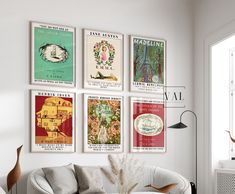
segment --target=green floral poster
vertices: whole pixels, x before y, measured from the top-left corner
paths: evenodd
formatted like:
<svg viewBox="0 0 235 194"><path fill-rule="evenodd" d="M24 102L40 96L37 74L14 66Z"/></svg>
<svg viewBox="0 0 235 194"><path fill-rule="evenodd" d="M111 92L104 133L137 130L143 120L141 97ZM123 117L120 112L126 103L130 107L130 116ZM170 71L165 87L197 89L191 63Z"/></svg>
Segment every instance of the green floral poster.
<svg viewBox="0 0 235 194"><path fill-rule="evenodd" d="M63 86L74 86L75 74L75 57L74 53L75 49L75 42L74 44L75 36L75 29L70 27L39 23L32 22L31 25L32 41L31 39L32 77L32 83L37 84L43 84Z"/></svg>
<svg viewBox="0 0 235 194"><path fill-rule="evenodd" d="M85 96L85 125L84 144L85 152L121 152L123 147L122 144L122 97L110 96L86 95Z"/></svg>
<svg viewBox="0 0 235 194"><path fill-rule="evenodd" d="M163 40L131 36L131 91L156 92L163 92L163 87L165 83L165 68L166 64L165 59L165 55L166 42Z"/></svg>

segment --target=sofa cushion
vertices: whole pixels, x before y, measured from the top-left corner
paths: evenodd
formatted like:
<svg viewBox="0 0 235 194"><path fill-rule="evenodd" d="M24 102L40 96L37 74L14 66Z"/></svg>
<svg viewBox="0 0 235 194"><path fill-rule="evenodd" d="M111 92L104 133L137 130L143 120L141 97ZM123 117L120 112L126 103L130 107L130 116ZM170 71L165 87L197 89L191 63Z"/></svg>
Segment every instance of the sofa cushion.
<svg viewBox="0 0 235 194"><path fill-rule="evenodd" d="M37 174L35 174L34 179L40 188L47 193L53 194L54 193L48 181L43 177Z"/></svg>
<svg viewBox="0 0 235 194"><path fill-rule="evenodd" d="M103 186L102 175L99 167L89 167L74 165L75 171L77 176L79 188L79 193L82 194L102 194L106 193Z"/></svg>
<svg viewBox="0 0 235 194"><path fill-rule="evenodd" d="M44 168L42 169L45 174L45 176L47 180L51 186L55 194L73 194L77 193L78 187L77 181L75 175L72 165L66 165L68 166L54 167L48 168Z"/></svg>

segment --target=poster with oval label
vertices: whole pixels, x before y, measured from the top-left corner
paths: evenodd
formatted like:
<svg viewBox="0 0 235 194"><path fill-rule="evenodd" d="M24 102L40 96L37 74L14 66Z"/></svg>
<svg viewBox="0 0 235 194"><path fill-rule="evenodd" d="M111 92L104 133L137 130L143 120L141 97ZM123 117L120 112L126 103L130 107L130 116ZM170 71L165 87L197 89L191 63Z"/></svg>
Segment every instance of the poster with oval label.
<svg viewBox="0 0 235 194"><path fill-rule="evenodd" d="M131 119L130 117L131 125L130 123L131 129L131 152L165 152L166 148L166 144L165 123L165 118L164 101L161 99L155 99L136 97L131 97Z"/></svg>
<svg viewBox="0 0 235 194"><path fill-rule="evenodd" d="M31 22L31 80L32 84L54 85L57 86L67 86L71 87L75 86L75 28L71 27L42 23L35 22Z"/></svg>
<svg viewBox="0 0 235 194"><path fill-rule="evenodd" d="M123 34L108 32L93 30L84 29L84 88L103 89L114 90L119 91L123 89Z"/></svg>

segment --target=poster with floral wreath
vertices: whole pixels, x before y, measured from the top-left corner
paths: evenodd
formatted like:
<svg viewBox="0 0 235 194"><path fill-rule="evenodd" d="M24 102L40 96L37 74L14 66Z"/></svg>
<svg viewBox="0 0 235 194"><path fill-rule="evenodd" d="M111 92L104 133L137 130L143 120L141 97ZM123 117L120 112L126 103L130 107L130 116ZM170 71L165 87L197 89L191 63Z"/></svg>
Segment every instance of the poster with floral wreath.
<svg viewBox="0 0 235 194"><path fill-rule="evenodd" d="M131 138L131 152L166 152L166 147L165 120L164 101L160 99L155 99L136 97L131 97L131 112L130 116Z"/></svg>
<svg viewBox="0 0 235 194"><path fill-rule="evenodd" d="M57 86L62 86L75 87L75 35L75 28L66 26L50 24L35 22L31 22L31 83L34 84L52 85Z"/></svg>
<svg viewBox="0 0 235 194"><path fill-rule="evenodd" d="M123 89L123 35L118 33L105 32L93 30L84 29L84 87L87 88L100 89L104 89L120 91Z"/></svg>
<svg viewBox="0 0 235 194"><path fill-rule="evenodd" d="M75 114L74 111L75 94L73 93L62 92L46 91L40 91L32 90L31 93L31 130L31 152L75 152L75 128L74 119Z"/></svg>
<svg viewBox="0 0 235 194"><path fill-rule="evenodd" d="M164 91L163 89L165 84L166 76L166 41L158 39L142 37L134 36L130 36L131 46L131 52L130 56L131 70L131 91L144 92L148 92L163 93Z"/></svg>
<svg viewBox="0 0 235 194"><path fill-rule="evenodd" d="M123 152L123 138L122 136L123 132L122 125L123 120L122 113L122 97L116 96L109 96L91 95L85 94L84 97L84 118L84 124L85 122L84 131L84 152Z"/></svg>

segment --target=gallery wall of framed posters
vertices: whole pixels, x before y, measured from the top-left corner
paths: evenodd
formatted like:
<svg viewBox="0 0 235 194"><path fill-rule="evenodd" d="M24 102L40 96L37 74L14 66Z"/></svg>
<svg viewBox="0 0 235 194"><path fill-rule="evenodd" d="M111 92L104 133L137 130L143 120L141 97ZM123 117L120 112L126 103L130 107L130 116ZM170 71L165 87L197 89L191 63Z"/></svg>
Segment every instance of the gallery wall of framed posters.
<svg viewBox="0 0 235 194"><path fill-rule="evenodd" d="M165 116L164 101L161 99L156 99L136 97L131 97L130 100L131 104L130 123L131 132L130 136L131 142L131 152L166 152L166 143Z"/></svg>
<svg viewBox="0 0 235 194"><path fill-rule="evenodd" d="M38 22L30 22L31 39L31 84L37 84L43 86L52 86L63 87L61 91L31 90L31 152L54 152L58 153L71 152L75 152L75 111L76 93L68 92L68 86L70 89L76 86L76 28L62 25L49 24ZM130 122L130 151L135 153L140 152L166 152L166 132L165 125L166 119L164 93L164 88L166 84L166 41L162 39L150 38L130 35L130 92L138 92L145 95L150 93L154 94L155 98L135 97L130 97L130 115L125 115L126 122ZM99 89L108 91L119 92L123 91L124 69L124 34L97 30L83 29L83 65L83 72L79 72L79 76L83 76L83 88L90 90ZM84 117L83 130L83 151L93 153L119 153L124 151L123 130L124 115L123 114L123 96L95 94L84 94L84 110L81 111Z"/></svg>
<svg viewBox="0 0 235 194"><path fill-rule="evenodd" d="M59 92L49 91L31 90L31 152L75 152L75 93Z"/></svg>
<svg viewBox="0 0 235 194"><path fill-rule="evenodd" d="M34 84L49 85L60 86L75 87L75 37L76 32L74 27L63 26L59 25L50 24L35 22L31 22L31 83Z"/></svg>
<svg viewBox="0 0 235 194"><path fill-rule="evenodd" d="M91 153L100 152L100 153L107 152L123 152L123 98L120 96L111 96L95 95L85 94L84 97L84 152L93 152Z"/></svg>
<svg viewBox="0 0 235 194"><path fill-rule="evenodd" d="M130 87L131 91L142 92L151 92L160 93L164 92L164 88L166 77L166 41L158 39L141 37L137 36L130 36L130 56L131 70Z"/></svg>
<svg viewBox="0 0 235 194"><path fill-rule="evenodd" d="M84 88L101 89L121 91L123 88L123 43L124 37L123 39L123 34L93 30L84 29L83 33L84 39Z"/></svg>

